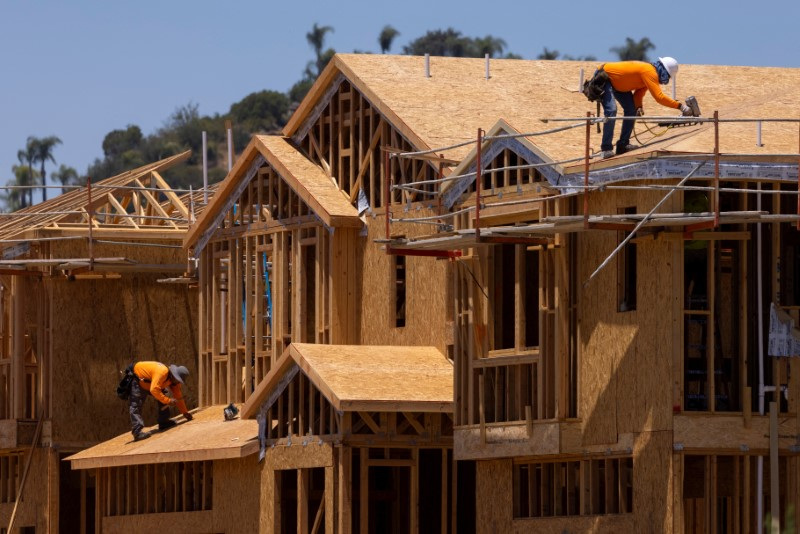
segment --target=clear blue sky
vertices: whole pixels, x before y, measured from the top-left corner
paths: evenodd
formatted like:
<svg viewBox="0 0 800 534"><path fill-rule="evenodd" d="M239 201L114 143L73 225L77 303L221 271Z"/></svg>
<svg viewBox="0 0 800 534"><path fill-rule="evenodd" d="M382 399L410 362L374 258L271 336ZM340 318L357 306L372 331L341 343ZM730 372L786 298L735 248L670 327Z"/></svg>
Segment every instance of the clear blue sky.
<svg viewBox="0 0 800 534"><path fill-rule="evenodd" d="M685 63L800 67L800 39L797 35L800 6L799 0L766 0L744 3L727 0L646 2L531 1L407 0L389 2L350 0L259 1L153 0L122 1L2 0L0 18L0 185L12 177L11 167L28 136L58 135L63 142L54 152L57 162L73 166L82 174L95 158L102 156L101 142L107 132L136 123L146 135L158 129L176 108L190 102L197 103L201 114L226 113L232 103L252 92L264 89L285 91L297 80L313 53L305 38L313 23L334 27L325 44L340 52L365 51L379 52L377 36L386 23L401 31L391 52L402 53L402 46L430 30L451 27L470 37L490 35L506 40L507 50L533 60L544 47L574 56L593 55L600 60L616 59L609 49L624 43L626 37L647 37L657 46L650 56L670 55Z"/></svg>

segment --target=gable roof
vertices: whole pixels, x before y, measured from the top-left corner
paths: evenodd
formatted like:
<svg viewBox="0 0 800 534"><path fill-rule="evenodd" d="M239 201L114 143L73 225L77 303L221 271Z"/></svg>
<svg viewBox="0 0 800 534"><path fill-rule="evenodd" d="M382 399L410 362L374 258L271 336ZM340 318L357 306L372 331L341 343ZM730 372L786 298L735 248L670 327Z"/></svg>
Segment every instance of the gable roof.
<svg viewBox="0 0 800 534"><path fill-rule="evenodd" d="M281 136L254 135L250 142L217 190L215 195L198 220L189 230L184 240L184 248L190 247L218 225L220 220L235 201L243 186L252 176L252 167L260 166L261 158L269 164L320 218L329 227L349 226L358 227L362 225L356 209L338 189L322 169L313 163Z"/></svg>
<svg viewBox="0 0 800 534"><path fill-rule="evenodd" d="M341 73L420 150L451 145L475 139L478 128L487 128L503 118L523 132L538 132L567 124L541 122L543 118L581 118L597 110L577 89L582 68L587 78L599 66L600 62L492 59L490 63L490 78L485 79L485 59L430 57L431 78L425 78L423 57L368 54L336 54L283 131L286 136L294 135L312 115L327 86ZM721 118L800 118L800 108L794 95L800 83L800 68L738 67L682 64L677 79L677 98L695 95L706 118L718 109ZM720 146L723 153L772 156L797 152L797 123L763 123L763 147L756 147L755 126L751 123L721 123L720 128ZM707 153L713 150L713 124L669 129L656 137L640 128L646 148L595 165L608 166L631 162L645 154L660 151L679 153ZM583 156L585 144L585 127L579 127L559 133L530 139L553 162ZM678 112L659 105L647 94L643 107L649 116L677 116ZM461 160L475 144L442 151L447 158ZM600 137L593 128L591 142L595 150L599 149ZM576 172L582 163L565 167L564 173Z"/></svg>
<svg viewBox="0 0 800 534"><path fill-rule="evenodd" d="M84 469L143 464L228 459L245 457L258 451L258 423L254 420L244 419L224 420L223 413L224 406L219 405L201 409L194 414L194 420L186 422L181 416L177 426L167 431L154 433L149 439L137 442L132 441L132 435L128 432L68 457L73 469Z"/></svg>
<svg viewBox="0 0 800 534"><path fill-rule="evenodd" d="M398 411L453 412L453 366L436 347L333 345L292 343L285 351L271 372L262 381L242 408L241 417L246 418L255 416L264 402L280 393L280 389L288 384L284 377L297 368L303 372L338 411Z"/></svg>

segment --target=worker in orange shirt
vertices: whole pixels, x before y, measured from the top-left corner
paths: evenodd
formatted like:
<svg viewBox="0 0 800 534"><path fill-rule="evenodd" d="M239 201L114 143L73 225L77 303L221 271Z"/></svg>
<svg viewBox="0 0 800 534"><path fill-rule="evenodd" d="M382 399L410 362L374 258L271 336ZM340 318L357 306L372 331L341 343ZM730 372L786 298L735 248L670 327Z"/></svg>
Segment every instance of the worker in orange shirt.
<svg viewBox="0 0 800 534"><path fill-rule="evenodd" d="M135 364L133 369L136 379L132 382L129 400L129 409L132 432L135 441L139 441L150 437L150 432L143 431L144 423L142 415L142 406L148 395L152 395L160 404L158 415L158 422L159 430L165 430L176 425L170 418L170 406L177 406L179 410L187 420L191 421L193 417L189 412L183 399L181 387L190 373L185 366L168 365L153 361L143 361ZM164 394L169 390L171 394L171 398Z"/></svg>
<svg viewBox="0 0 800 534"><path fill-rule="evenodd" d="M628 61L606 63L600 67L608 76L609 80L606 85L601 101L606 119L603 131L601 149L603 158L613 157L613 138L617 112L616 99L622 106L625 118L644 115L643 104L644 95L648 91L659 104L671 108L680 109L684 117L692 114L690 107L665 95L658 84L666 85L678 72L678 63L673 57L660 57L656 62ZM616 144L616 155L623 154L639 147L630 143L630 138L634 127L635 119L622 121L620 137Z"/></svg>

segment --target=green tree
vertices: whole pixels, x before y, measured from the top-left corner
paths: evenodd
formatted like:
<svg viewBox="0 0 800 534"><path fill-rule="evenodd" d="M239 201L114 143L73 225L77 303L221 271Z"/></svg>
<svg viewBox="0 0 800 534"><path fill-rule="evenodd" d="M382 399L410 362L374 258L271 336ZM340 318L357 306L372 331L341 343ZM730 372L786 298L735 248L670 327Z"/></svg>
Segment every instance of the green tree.
<svg viewBox="0 0 800 534"><path fill-rule="evenodd" d="M234 122L244 127L251 133L262 131L267 132L274 132L282 127L286 122L290 104L289 99L284 93L268 90L250 94L231 106L229 115Z"/></svg>
<svg viewBox="0 0 800 534"><path fill-rule="evenodd" d="M488 35L482 38L468 38L452 28L445 30L437 30L429 31L424 35L412 41L407 45L403 47L403 53L413 55L423 55L427 53L436 56L465 57L483 57L488 52L491 57L500 56L507 45L504 40ZM508 54L504 57L520 57L513 54Z"/></svg>
<svg viewBox="0 0 800 534"><path fill-rule="evenodd" d="M128 125L126 129L121 129L113 130L107 134L104 138L102 145L103 152L106 157L117 157L129 150L138 149L142 143L143 137L141 130L137 125Z"/></svg>
<svg viewBox="0 0 800 534"><path fill-rule="evenodd" d="M294 84L289 91L289 98L293 106L299 104L303 99L313 85L314 80L305 76L304 78Z"/></svg>
<svg viewBox="0 0 800 534"><path fill-rule="evenodd" d="M38 177L38 173L30 165L20 164L12 167L12 171L15 176L15 181L11 185L17 186L17 189L10 189L8 194L16 198L16 204L17 208L23 208L33 205L32 194L35 183Z"/></svg>
<svg viewBox="0 0 800 534"><path fill-rule="evenodd" d="M30 186L34 185L32 180L34 172L33 169L33 163L36 157L35 147L32 141L31 137L29 137L26 144L26 148L18 151L17 156L20 163L20 167L27 166L28 172L26 183L20 185ZM23 191L28 195L28 201L27 205L33 205L33 188L28 189ZM17 170L13 169L18 180L19 182L19 175Z"/></svg>
<svg viewBox="0 0 800 534"><path fill-rule="evenodd" d="M627 61L631 60L642 61L649 61L647 53L650 50L655 48L655 44L650 41L646 36L637 42L628 36L624 45L617 47L612 47L609 51L616 53L621 61Z"/></svg>
<svg viewBox="0 0 800 534"><path fill-rule="evenodd" d="M72 167L61 164L59 168L51 173L53 180L61 183L62 187L62 194L67 192L69 189L65 186L74 185L80 185L81 181L78 172Z"/></svg>
<svg viewBox="0 0 800 534"><path fill-rule="evenodd" d="M0 200L3 204L5 212L13 212L26 207L25 203L26 197L24 190L13 188L13 187L18 185L17 180L10 180L5 185L11 187L0 193Z"/></svg>
<svg viewBox="0 0 800 534"><path fill-rule="evenodd" d="M507 44L503 39L494 37L490 35L488 35L482 38L474 38L474 44L477 50L479 56L485 56L487 53L491 57L501 56Z"/></svg>
<svg viewBox="0 0 800 534"><path fill-rule="evenodd" d="M546 47L544 47L543 52L538 55L536 59L543 60L557 60L559 56L559 51L555 50L550 50Z"/></svg>
<svg viewBox="0 0 800 534"><path fill-rule="evenodd" d="M40 164L40 174L42 186L42 200L47 201L47 186L45 165L49 161L55 164L55 160L53 153L55 146L62 143L61 139L56 136L49 136L42 138L28 137L28 143L32 145L34 158L32 161Z"/></svg>
<svg viewBox="0 0 800 534"><path fill-rule="evenodd" d="M316 67L316 72L311 71L309 66L306 71L312 77L320 76L319 75L336 52L331 49L323 51L326 33L335 31L332 26L320 26L316 23L314 23L310 32L305 35L308 42L313 49L316 57L316 61L311 63Z"/></svg>
<svg viewBox="0 0 800 534"><path fill-rule="evenodd" d="M382 30L379 36L378 40L381 50L384 54L389 51L395 38L399 35L399 31L390 25L386 25Z"/></svg>

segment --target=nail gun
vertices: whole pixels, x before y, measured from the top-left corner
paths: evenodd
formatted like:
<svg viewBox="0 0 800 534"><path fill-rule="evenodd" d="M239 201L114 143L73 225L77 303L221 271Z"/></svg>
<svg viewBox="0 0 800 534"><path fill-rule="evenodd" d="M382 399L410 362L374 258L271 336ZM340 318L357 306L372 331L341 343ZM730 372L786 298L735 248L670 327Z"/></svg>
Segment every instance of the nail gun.
<svg viewBox="0 0 800 534"><path fill-rule="evenodd" d="M688 96L685 100L685 104L689 107L691 111L691 115L687 115L686 117L700 117L701 113L699 105L695 96ZM686 121L676 122L665 122L657 124L660 126L689 126L697 123L690 120Z"/></svg>

